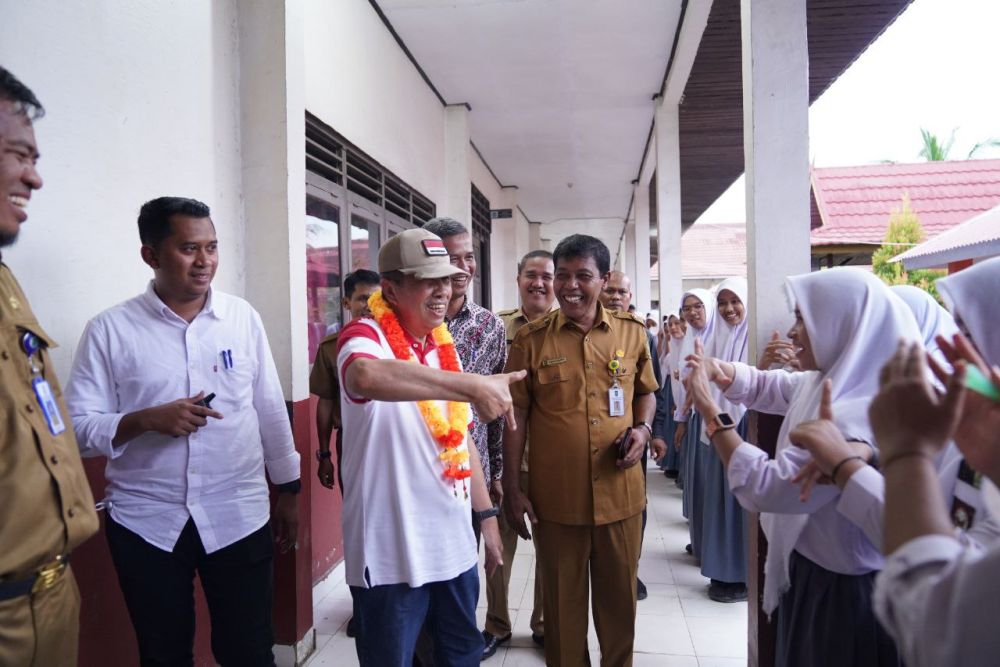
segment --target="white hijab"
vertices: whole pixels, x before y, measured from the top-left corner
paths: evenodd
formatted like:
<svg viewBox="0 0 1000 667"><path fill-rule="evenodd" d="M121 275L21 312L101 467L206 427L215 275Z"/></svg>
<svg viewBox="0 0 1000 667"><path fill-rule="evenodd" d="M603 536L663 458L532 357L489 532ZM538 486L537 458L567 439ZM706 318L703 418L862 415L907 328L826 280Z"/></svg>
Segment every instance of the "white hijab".
<svg viewBox="0 0 1000 667"><path fill-rule="evenodd" d="M895 285L890 288L895 295L903 300L912 312L921 331L924 345L927 352L946 367L951 367L943 356L935 339L936 335L942 335L950 341L959 330L950 313L939 305L933 297L922 289L909 285Z"/></svg>
<svg viewBox="0 0 1000 667"><path fill-rule="evenodd" d="M938 290L953 315L961 319L976 346L989 365L1000 365L1000 329L996 324L1000 311L1000 258L994 258L975 264L971 267L936 281ZM989 479L984 478L981 493L990 515L1000 516L1000 493Z"/></svg>
<svg viewBox="0 0 1000 667"><path fill-rule="evenodd" d="M713 336L705 342L706 355L728 362L746 363L748 354L749 312L747 305L748 287L746 279L738 277L726 278L713 289L717 297L724 289L734 293L740 300L744 307L745 312L743 320L737 325L730 325L721 314L717 314ZM730 415L737 424L742 420L747 410L743 404L731 402L724 394L713 385L711 389L714 397L720 409ZM701 443L710 447L705 424L702 423Z"/></svg>
<svg viewBox="0 0 1000 667"><path fill-rule="evenodd" d="M973 341L989 365L1000 364L1000 288L1000 257L980 262L959 272L938 280L936 284L941 295L952 314L963 322Z"/></svg>
<svg viewBox="0 0 1000 667"><path fill-rule="evenodd" d="M700 288L693 288L683 293L681 300L682 307L685 300L690 296L698 298L704 306L704 312L705 326L700 330L688 323L686 333L681 342L678 362L681 369L681 378L686 377L690 372L683 360L695 352L695 338L700 338L704 347L708 351L715 328L716 316L716 302L712 293L708 290Z"/></svg>
<svg viewBox="0 0 1000 667"><path fill-rule="evenodd" d="M845 438L875 443L867 415L868 406L878 390L878 373L896 350L900 339L917 341L922 339L912 314L901 300L893 296L888 287L872 274L857 268L835 268L786 278L786 287L790 304L801 312L819 371L808 372L792 397L777 439L776 456L790 446L789 432L801 422L817 418L824 380L832 379L834 419ZM790 555L809 519L809 515L764 513L760 521L770 544L766 563L763 608L768 614L776 608L781 595L789 586L788 564Z"/></svg>

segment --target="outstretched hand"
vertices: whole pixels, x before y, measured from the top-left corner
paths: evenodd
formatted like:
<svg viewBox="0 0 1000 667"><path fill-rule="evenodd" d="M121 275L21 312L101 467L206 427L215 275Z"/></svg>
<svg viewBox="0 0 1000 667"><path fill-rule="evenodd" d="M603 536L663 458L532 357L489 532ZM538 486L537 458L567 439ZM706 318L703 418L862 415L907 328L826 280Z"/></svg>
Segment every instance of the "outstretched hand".
<svg viewBox="0 0 1000 667"><path fill-rule="evenodd" d="M477 415L483 423L491 422L501 416L505 417L506 427L512 430L517 429L510 389L510 385L524 379L528 373L524 370L485 376L481 376L482 384L476 400L472 402Z"/></svg>
<svg viewBox="0 0 1000 667"><path fill-rule="evenodd" d="M970 465L976 470L985 474L995 482L1000 476L1000 457L996 450L996 436L1000 431L1000 403L974 391L966 391L961 411L953 436L954 441ZM1000 388L1000 367L989 367L965 335L957 334L951 342L940 336L937 341L942 352L958 371L959 366L973 365L996 386ZM932 358L928 358L931 368L940 381L948 387L951 375Z"/></svg>
<svg viewBox="0 0 1000 667"><path fill-rule="evenodd" d="M717 371L714 365L716 360L704 356L704 349L700 339L695 338L695 353L686 357L687 367L690 371L684 382L688 399L705 419L712 419L720 411L712 395L709 382Z"/></svg>
<svg viewBox="0 0 1000 667"><path fill-rule="evenodd" d="M776 364L784 366L796 361L796 357L793 344L789 341L781 339L781 333L776 329L772 334L770 339L762 351L757 363L757 368L761 370L766 370Z"/></svg>
<svg viewBox="0 0 1000 667"><path fill-rule="evenodd" d="M832 382L828 379L823 382L818 418L798 424L788 435L792 445L806 449L814 458L797 473L792 482L800 485L800 500L805 502L817 484L833 484L832 473L838 464L855 456L870 458L871 449L862 443L848 443L834 421L834 413L832 403Z"/></svg>
<svg viewBox="0 0 1000 667"><path fill-rule="evenodd" d="M956 433L966 399L964 383L965 361L955 356L955 372L949 375L942 371L946 390L943 394L935 390L929 381L925 352L920 344L901 342L896 352L880 371L880 390L869 408L869 418L885 462L912 451L932 456L937 454Z"/></svg>

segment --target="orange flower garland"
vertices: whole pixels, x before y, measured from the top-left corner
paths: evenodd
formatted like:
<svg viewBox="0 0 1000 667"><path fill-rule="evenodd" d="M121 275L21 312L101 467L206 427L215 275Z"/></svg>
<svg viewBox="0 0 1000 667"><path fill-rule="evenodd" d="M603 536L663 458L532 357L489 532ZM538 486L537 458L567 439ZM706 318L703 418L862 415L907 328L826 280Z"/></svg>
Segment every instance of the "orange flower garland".
<svg viewBox="0 0 1000 667"><path fill-rule="evenodd" d="M443 449L439 457L445 465L444 476L454 481L467 479L472 475L468 465L469 457L468 449L459 449L466 439L470 416L469 403L448 401L448 415L446 419L437 401L418 401L418 408L433 437ZM396 358L418 363L406 340L406 336L398 319L378 290L370 297L368 303L371 312L381 328ZM441 370L461 372L453 338L444 322L430 332L438 350Z"/></svg>

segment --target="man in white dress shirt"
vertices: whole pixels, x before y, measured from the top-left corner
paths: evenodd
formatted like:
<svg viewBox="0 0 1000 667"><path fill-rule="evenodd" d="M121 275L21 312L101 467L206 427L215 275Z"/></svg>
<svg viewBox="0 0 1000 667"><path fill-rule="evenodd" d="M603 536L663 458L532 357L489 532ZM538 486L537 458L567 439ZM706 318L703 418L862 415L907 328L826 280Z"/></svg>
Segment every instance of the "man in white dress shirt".
<svg viewBox="0 0 1000 667"><path fill-rule="evenodd" d="M271 516L265 470L279 492L272 519L280 547L285 550L296 543L300 466L279 381L259 314L245 301L210 288L218 265L218 242L208 206L192 199L164 197L145 203L138 218L142 259L155 275L144 293L107 310L88 322L77 352L66 394L83 456L107 456L107 539L135 631L142 665L192 665L195 619L192 582L197 571L209 605L214 658L223 666L273 666L271 611L272 571Z"/></svg>

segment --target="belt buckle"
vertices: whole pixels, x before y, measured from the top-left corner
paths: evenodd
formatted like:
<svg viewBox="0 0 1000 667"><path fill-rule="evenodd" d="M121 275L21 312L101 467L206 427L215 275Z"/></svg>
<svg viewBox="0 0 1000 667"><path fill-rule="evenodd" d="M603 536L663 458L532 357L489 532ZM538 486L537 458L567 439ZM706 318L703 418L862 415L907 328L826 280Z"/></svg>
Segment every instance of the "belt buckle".
<svg viewBox="0 0 1000 667"><path fill-rule="evenodd" d="M37 572L35 581L32 587L32 593L36 594L47 590L54 586L66 569L66 563L61 555L54 561L44 566Z"/></svg>

